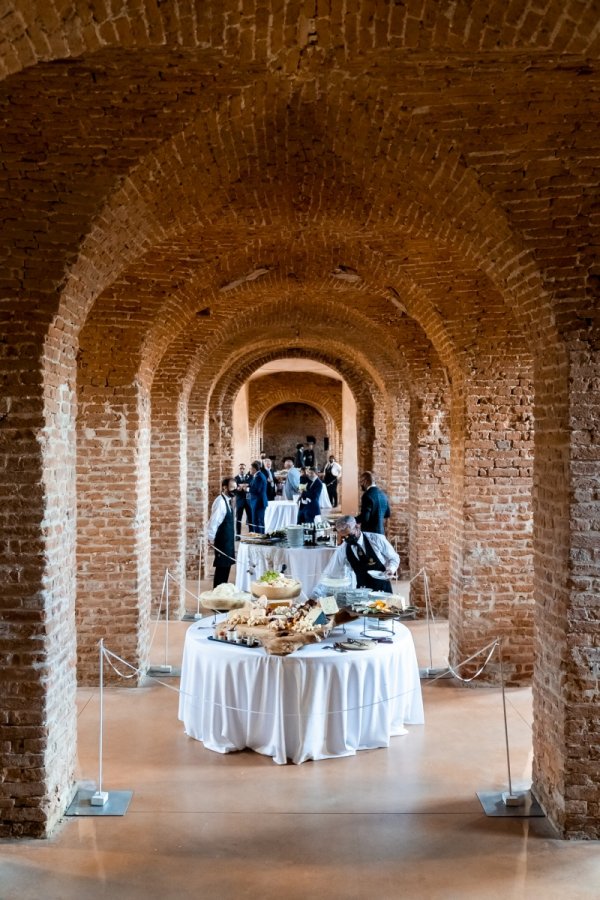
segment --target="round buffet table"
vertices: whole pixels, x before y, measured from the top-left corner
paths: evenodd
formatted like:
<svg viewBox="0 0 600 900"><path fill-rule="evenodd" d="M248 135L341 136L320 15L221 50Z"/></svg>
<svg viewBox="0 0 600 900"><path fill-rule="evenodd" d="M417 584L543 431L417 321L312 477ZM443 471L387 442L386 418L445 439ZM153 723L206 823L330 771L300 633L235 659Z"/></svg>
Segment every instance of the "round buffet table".
<svg viewBox="0 0 600 900"><path fill-rule="evenodd" d="M404 625L397 624L392 644L378 644L371 650L340 652L324 647L343 636L306 646L287 657L269 656L263 649L224 644L211 640L196 622L187 631L183 656L179 716L188 735L203 742L206 748L222 753L249 748L271 757L278 764L353 755L359 750L388 747L391 737L406 733L405 724L423 724L423 710L418 666L411 633ZM346 626L347 637L359 637L362 625L354 622Z"/></svg>
<svg viewBox="0 0 600 900"><path fill-rule="evenodd" d="M267 571L281 571L283 566L286 565L285 576L300 580L306 597L310 597L313 589L318 582L323 571L336 548L329 546L291 548L275 545L262 546L255 544L247 544L242 541L237 544L236 573L235 588L240 591L250 591L252 582L257 580Z"/></svg>
<svg viewBox="0 0 600 900"><path fill-rule="evenodd" d="M272 532L285 529L287 525L295 525L297 521L298 511L298 505L296 501L280 500L275 500L268 503L265 513L265 532L269 533Z"/></svg>

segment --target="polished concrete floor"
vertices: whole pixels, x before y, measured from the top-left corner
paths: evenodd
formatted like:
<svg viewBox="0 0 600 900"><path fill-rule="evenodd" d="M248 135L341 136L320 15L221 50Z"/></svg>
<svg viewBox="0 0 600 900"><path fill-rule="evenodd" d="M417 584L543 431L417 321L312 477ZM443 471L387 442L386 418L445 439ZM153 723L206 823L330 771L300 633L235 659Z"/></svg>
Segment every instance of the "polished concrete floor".
<svg viewBox="0 0 600 900"><path fill-rule="evenodd" d="M315 897L325 900L408 898L455 900L502 898L539 898L543 900L587 900L600 897L600 844L557 841L545 819L502 819L485 817L475 791L506 789L506 762L501 697L498 688L469 688L448 680L423 681L426 724L392 740L390 748L363 752L354 757L283 766L250 751L221 756L186 736L177 717L177 678L135 689L113 688L105 693L104 788L135 791L130 807L123 818L64 818L49 840L0 843L0 900L151 900L155 898L254 898L296 900ZM509 734L514 787L528 786L531 766L531 697L528 688L507 691ZM79 781L92 783L98 774L98 690L81 688L79 692ZM179 664L187 623L170 623L168 653L171 664ZM410 622L421 667L429 666L429 645L425 622ZM447 627L440 622L433 637L434 666L443 662L447 645ZM153 663L165 662L164 624L159 624L153 646Z"/></svg>

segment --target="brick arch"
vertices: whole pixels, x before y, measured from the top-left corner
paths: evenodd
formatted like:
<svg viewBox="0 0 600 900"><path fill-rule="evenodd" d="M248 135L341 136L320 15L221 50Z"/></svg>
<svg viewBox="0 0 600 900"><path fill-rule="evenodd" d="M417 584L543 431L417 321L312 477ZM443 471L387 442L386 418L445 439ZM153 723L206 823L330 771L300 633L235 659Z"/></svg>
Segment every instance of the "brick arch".
<svg viewBox="0 0 600 900"><path fill-rule="evenodd" d="M306 377L292 380L287 379L285 384L281 384L281 378L275 375L266 375L259 379L253 380L249 383L256 392L263 386L264 395L253 402L249 401L249 425L252 447L259 447L264 433L265 422L270 412L282 404L296 403L310 406L319 413L325 424L325 432L330 437L332 453L340 454L342 424L341 383L326 376L319 376L316 384L307 384ZM340 390L340 396L337 400L327 392L326 388L336 385Z"/></svg>
<svg viewBox="0 0 600 900"><path fill-rule="evenodd" d="M326 434L332 437L333 445L333 452L339 452L338 448L339 444L339 434L333 419L328 413L323 405L320 406L310 400L298 400L291 401L283 401L284 405L289 402L307 407L317 413L323 423ZM277 403L268 410L264 412L264 414L255 424L250 433L250 437L251 457L259 452L261 445L264 446L264 426L269 414L277 410L283 403Z"/></svg>
<svg viewBox="0 0 600 900"><path fill-rule="evenodd" d="M339 433L341 429L341 410L328 398L322 396L318 389L308 390L303 385L288 384L274 389L269 389L268 397L261 405L250 410L249 421L250 428L262 428L266 417L273 408L284 403L302 403L310 405L317 409L324 420L333 424Z"/></svg>
<svg viewBox="0 0 600 900"><path fill-rule="evenodd" d="M525 309L527 326L531 326L531 297L536 296L536 313L547 294L526 251L513 237L503 215L451 147L442 147L435 138L412 124L396 142L396 155L386 162L386 172L377 171L375 183L358 185L356 192L370 196L368 204L353 204L352 217L361 224L369 210L370 228L359 225L359 230L374 237L380 259L386 260L386 245L396 246L398 221L406 204L412 211L411 231L423 240L461 249L457 267L481 269L517 314ZM257 215L253 178L261 178L259 171L243 173L248 187L236 185L236 199L233 208L224 183L228 172L218 170L210 143L201 151L195 124L188 135L182 132L137 166L121 189L114 194L81 252L64 289L60 317L75 321L77 315L86 315L94 300L94 293L82 296L81 285L87 283L86 270L93 269L96 287L103 272L106 285L118 275L121 267L141 254L156 253L156 246L178 238L200 223L204 231L218 236L217 219L227 229L254 226ZM294 227L295 213L290 205L272 211L267 196L260 216L268 216L280 233L291 232L291 242L302 227L301 219ZM348 222L329 210L319 223L321 233L331 233L337 242L348 230ZM341 136L333 149L346 169L350 167L352 144ZM361 123L367 134L363 141L364 149L376 138L377 128L370 122L368 109ZM321 171L333 197L345 197L344 183L335 189L335 173ZM199 186L212 183L219 186L215 196L198 195ZM239 146L239 155L253 159L259 148ZM205 178L189 181L195 164L205 168ZM410 270L398 264L403 284L411 284ZM395 194L394 214L386 213L388 192ZM418 172L407 189L403 173L408 169ZM415 283L414 299L426 300L424 289ZM209 140L210 129L204 115L205 141ZM439 316L431 339L438 340ZM385 191L376 191L382 176L385 180ZM222 210L229 206L234 211L223 219ZM290 174L284 170L280 174L284 186ZM167 323L174 313L167 313L160 316ZM387 266L388 277L393 274L393 262ZM248 95L243 104L252 106L252 98ZM419 306L415 303L414 315L419 315ZM236 134L230 135L235 147Z"/></svg>
<svg viewBox="0 0 600 900"><path fill-rule="evenodd" d="M249 343L228 356L221 365L219 376L205 383L201 390L198 384L190 394L189 420L209 438L199 438L204 454L197 471L192 474L192 493L188 495L189 521L189 547L194 548L194 536L205 521L207 501L223 474L215 468L209 472L205 460L220 461L224 471L232 466L231 426L228 418L223 419L223 411L232 409L235 396L250 375L263 365L281 356L312 358L333 368L345 379L356 400L359 438L359 466L372 469L374 458L381 461L380 470L390 475L392 462L388 454L389 447L395 447L395 468L400 467L404 473L398 487L399 494L391 498L396 501L397 515L393 523L403 543L408 543L406 515L408 467L408 396L403 382L397 388L401 400L393 396L394 379L382 384L377 372L363 361L358 369L359 356L355 356L345 343L340 342L338 329L331 335L325 335L326 340L305 337L290 348L289 340L265 339L264 334L253 345ZM198 566L194 550L188 557L188 570L193 571ZM206 486L199 490L193 484Z"/></svg>
<svg viewBox="0 0 600 900"><path fill-rule="evenodd" d="M484 256L483 270L493 272L495 289L533 328L521 328L536 350L537 426L538 530L539 552L537 584L540 610L539 675L539 695L545 695L545 706L536 717L538 729L558 721L556 745L544 749L546 800L573 832L576 824L597 830L597 815L594 824L591 804L586 823L579 807L586 801L570 799L579 792L574 760L565 748L588 727L585 690L594 690L587 659L577 659L586 639L592 640L591 627L585 620L589 554L586 545L590 511L585 505L589 495L585 469L591 449L583 441L588 440L593 448L594 418L598 409L590 402L587 409L583 401L598 370L596 346L592 343L593 325L588 325L580 310L594 312L595 300L583 278L586 269L578 259L588 260L596 241L577 239L595 233L575 226L573 217L562 215L561 186L573 187L575 216L585 222L586 198L589 188L589 165L575 150L585 132L576 139L567 127L562 141L552 142L552 151L538 167L534 159L541 146L523 117L511 124L523 134L524 152L520 155L509 149L510 135L506 120L499 119L498 126L502 129L501 152L487 131L479 144L463 145L459 132L467 123L470 132L482 128L492 105L502 107L493 91L483 98L482 112L471 122L459 116L453 135L451 121L441 118L438 128L415 94L405 103L404 75L419 76L418 95L424 87L432 97L435 93L427 79L436 77L426 57L418 54L429 46L486 50L491 18L479 27L466 15L464 29L451 27L444 13L439 18L431 5L423 29L414 27L415 21L403 23L407 7L390 7L389 28L369 29L351 27L361 21L357 16L344 22L344 59L352 59L352 67L341 73L334 72L331 84L346 82L324 101L325 111L306 119L309 129L292 132L298 153L279 143L273 150L277 158L271 171L277 179L287 173L288 206L275 209L268 196L272 192L268 178L255 182L261 201L252 206L246 193L239 204L235 204L236 176L224 178L227 202L234 210L229 218L222 216L221 168L206 166L210 184L219 195L209 210L215 217L201 223L214 228L215 241L222 239L223 248L231 247L233 231L225 226L255 228L264 221L293 222L293 231L301 233L314 207L294 189L308 187L314 199L325 179L313 180L302 156L311 138L319 139L324 130L311 127L327 120L332 132L339 130L340 151L335 159L335 177L327 181L336 189L335 207L317 219L319 226L335 233L359 231L357 240L373 246L383 260L398 260L398 275L407 281L400 294L416 292L413 303L420 302L419 291L443 324L448 305L431 277L433 270L429 250L437 236L437 247L454 251L452 273L457 273L460 259L470 268L478 267ZM29 386L24 392L18 371L14 381L23 432L30 431L29 443L22 442L18 459L30 468L33 499L23 504L17 488L13 495L27 522L38 523L36 536L30 540L36 573L12 587L21 591L18 602L36 602L40 623L37 634L48 653L47 664L35 686L39 697L46 672L51 671L51 696L43 695L47 707L60 709L66 680L73 677L64 673L62 645L57 629L69 625L69 604L74 594L74 501L72 484L75 465L73 430L75 378L74 365L77 333L98 294L113 283L119 273L129 274L121 263L140 259L142 254L175 236L180 242L167 259L172 264L190 252L189 242L183 243L191 213L177 208L187 186L184 182L181 195L174 191L169 202L169 178L180 170L168 161L168 153L186 149L182 140L166 144L152 155L157 164L146 169L151 176L146 184L139 178L143 165L134 172L131 161L138 158L139 150L134 150L126 164L114 170L92 167L93 178L86 179L84 191L73 190L71 162L54 143L45 154L45 165L37 167L35 178L40 187L52 187L52 175L43 183L44 171L60 172L60 190L49 192L48 207L54 207L57 199L63 201L54 218L41 207L25 207L14 228L16 251L25 261L22 268L26 276L19 284L19 266L14 267L15 300L30 328L25 344L20 331L9 351L17 349L23 372L27 359ZM53 56L45 41L60 49L53 52L74 54L109 42L113 33L117 44L121 30L127 32L129 19L111 12L83 22L75 13L66 27L23 25L29 15L53 15L49 4L15 5L3 19L3 28L14 27L14 71L43 55ZM585 46L596 52L598 23L588 29L591 43L586 44L580 39L590 4L567 5L550 2L541 15L542 27L533 35L530 14L525 15L515 29L509 26L514 10L505 3L492 9L505 24L505 36L499 45L528 49L537 46L564 48L580 53ZM359 84L357 76L365 43L376 45L380 35L395 35L399 21L402 34L397 44L417 50L416 54L396 54L394 77L397 95L380 116L368 105L369 95L376 96L381 84L374 82L375 72L369 72L369 94L365 94L365 79ZM233 122L243 117L249 133L253 127L251 110L271 106L276 109L272 94L262 93L264 83L250 70L242 73L242 84L251 76L256 83L256 93L242 93L224 83L218 89L233 96L228 106L220 108L220 122L216 117L206 118L228 146L232 143L232 131L222 127L229 111ZM280 95L303 114L310 112L301 104L301 95L320 97L327 93L328 82L310 77L311 65L304 62L284 68L280 77L271 72L268 79L278 82ZM179 31L174 18L163 28L174 7L163 3L162 11L147 4L134 27L153 35L151 42L164 43ZM351 91L358 91L357 103L365 102L366 115L374 111L371 134L375 141L372 147L357 140L356 163L347 134L366 121L355 105L338 102ZM53 781L45 787L50 813L37 809L41 816L56 817L58 805L65 792L64 770L70 765L68 759L59 766L57 790ZM69 271L58 315L54 316L43 351L31 341L30 330L37 337L55 312L63 270ZM447 54L444 62L437 56L432 65L450 75L444 99L452 114L452 92L460 91L460 83L452 83L456 69L450 67L451 55ZM45 745L48 765L51 769L53 748L72 745L72 712L71 729L59 734L55 726ZM78 130L84 140L93 123L67 117L65 107L60 125L66 137ZM518 54L523 79L537 77L540 85L546 76L538 54L538 76L524 70L537 68L532 54ZM557 344L558 326L563 332L580 321L581 342L573 340L567 354ZM421 157L424 161L422 185L402 191L401 172L419 171ZM537 270L543 268L547 274L547 286L555 291L559 316L555 322L551 301L544 296ZM564 81L559 95L548 85L559 118L567 120ZM428 34L429 22L434 21L438 34L449 38L429 45L421 33ZM252 140L233 142L235 166L246 148L253 149ZM255 63L250 42L240 41L240 59ZM291 61L297 47L287 45L287 36L279 60ZM554 63L557 72L580 64L579 58ZM472 79L471 89L477 89L477 65L472 67L461 84ZM286 91L280 83L297 79L301 86L297 92ZM504 243L507 223L522 237ZM106 205L100 201L117 183L123 186ZM167 106L151 125L159 130L168 116ZM501 79L501 66L512 67L507 56L493 61ZM322 62L317 53L308 48L302 59ZM114 159L126 158L129 144L123 140L120 153L113 154ZM183 29L201 44L211 43L197 38L195 18L191 29ZM547 236L550 231L559 254L548 251ZM583 122L597 120L586 115L587 106L577 108ZM440 342L434 326L429 324L427 333L433 341ZM359 176L361 169L373 172L364 186ZM394 182L380 177L390 170L399 174ZM236 34L249 36L250 18ZM441 210L438 217L432 198L439 193ZM57 221L65 226L65 237L51 226ZM264 117L255 120L267 140ZM366 18L371 8L365 1L359 10ZM563 154L569 163L566 174L559 164ZM456 7L456 25L465 7L458 3ZM580 647L573 647L574 632L579 631ZM537 105L537 94L529 92L532 107ZM574 434L573 420L585 427ZM535 211L528 215L525 211L532 199ZM332 159L336 148L323 144ZM220 151L219 138L208 144ZM416 60L416 67L407 69L412 55ZM588 81L576 75L570 84ZM198 213L201 204L196 199L192 212ZM464 405L480 398L462 397ZM564 776L568 790L557 787ZM171 129L158 135L157 140L164 140ZM496 316L502 306L494 302L493 311ZM62 31L69 36L64 46L61 42ZM170 218L180 229L169 230ZM241 97L251 102L241 110ZM56 674L51 670L53 660L58 662ZM590 284L594 282L593 270L589 266ZM514 34L519 35L523 43L514 43ZM52 649L61 644L61 657ZM444 256L438 253L434 261L439 264ZM291 121L282 116L283 129ZM217 7L210 7L217 17L221 15ZM415 243L403 243L408 234ZM557 123L556 131L560 137L562 125ZM541 733L537 748L545 743ZM379 182L381 193L372 193ZM103 57L109 65L115 57ZM88 150L94 156L92 139ZM166 176L161 184L161 166ZM445 134L442 142L435 135ZM509 117L513 107L507 103ZM464 316L458 325L468 322ZM203 164L205 156L196 157ZM79 261L71 262L78 253Z"/></svg>
<svg viewBox="0 0 600 900"><path fill-rule="evenodd" d="M159 47L168 44L183 48L192 47L223 58L240 60L293 72L309 47L309 16L293 13L294 28L289 46L286 4L269 4L265 30L258 33L253 20L233 0L214 0L200 4L189 0L180 0L176 11L153 0L143 0L134 7L122 6L116 14L107 2L79 8L62 21L48 5L14 4L3 19L3 27L11 39L3 44L0 59L0 78L44 60L76 56L106 47ZM483 17L460 6L447 9L436 3L419 20L408 6L399 6L390 11L363 1L347 12L337 8L316 20L316 40L311 36L311 53L304 57L320 64L334 61L340 46L345 59L374 53L379 60L400 50L453 52L458 46L470 52L517 50L555 51L587 55L598 41L598 22L589 22L585 3L553 1L537 12L535 29L525 15L515 17L505 4L494 4ZM368 14L370 28L360 27Z"/></svg>

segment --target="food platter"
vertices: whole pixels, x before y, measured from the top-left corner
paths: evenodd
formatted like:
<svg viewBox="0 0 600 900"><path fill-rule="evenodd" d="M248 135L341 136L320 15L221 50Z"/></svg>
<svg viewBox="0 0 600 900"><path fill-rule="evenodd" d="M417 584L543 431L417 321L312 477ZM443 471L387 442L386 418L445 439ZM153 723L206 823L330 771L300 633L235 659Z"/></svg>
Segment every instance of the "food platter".
<svg viewBox="0 0 600 900"><path fill-rule="evenodd" d="M265 534L252 532L242 535L240 539L242 543L266 546L272 545L280 543L286 539L287 535L286 531L277 531Z"/></svg>
<svg viewBox="0 0 600 900"><path fill-rule="evenodd" d="M385 571L375 570L368 570L368 575L373 578L380 580L389 580L389 576L387 575Z"/></svg>
<svg viewBox="0 0 600 900"><path fill-rule="evenodd" d="M265 536L255 536L245 535L240 538L241 543L252 544L266 546L273 545L279 543L284 539L280 538L273 538Z"/></svg>

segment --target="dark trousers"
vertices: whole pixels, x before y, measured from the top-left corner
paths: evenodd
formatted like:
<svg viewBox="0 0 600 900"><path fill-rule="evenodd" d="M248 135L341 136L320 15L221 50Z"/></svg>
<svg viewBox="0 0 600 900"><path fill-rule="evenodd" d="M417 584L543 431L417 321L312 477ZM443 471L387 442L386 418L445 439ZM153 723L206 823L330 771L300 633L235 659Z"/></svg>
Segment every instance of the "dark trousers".
<svg viewBox="0 0 600 900"><path fill-rule="evenodd" d="M252 530L257 533L264 533L265 529L264 516L265 518L265 507L259 507L253 509L251 515L252 520L251 522Z"/></svg>
<svg viewBox="0 0 600 900"><path fill-rule="evenodd" d="M236 535L239 537L241 533L242 520L244 512L246 513L246 524L249 526L251 522L251 512L250 505L246 499L244 503L236 506Z"/></svg>
<svg viewBox="0 0 600 900"><path fill-rule="evenodd" d="M231 568L231 565L227 565L225 566L215 566L214 572L213 583L213 589L219 585L228 581Z"/></svg>
<svg viewBox="0 0 600 900"><path fill-rule="evenodd" d="M333 507L338 506L337 485L337 479L334 481L326 484L327 492L331 503Z"/></svg>

